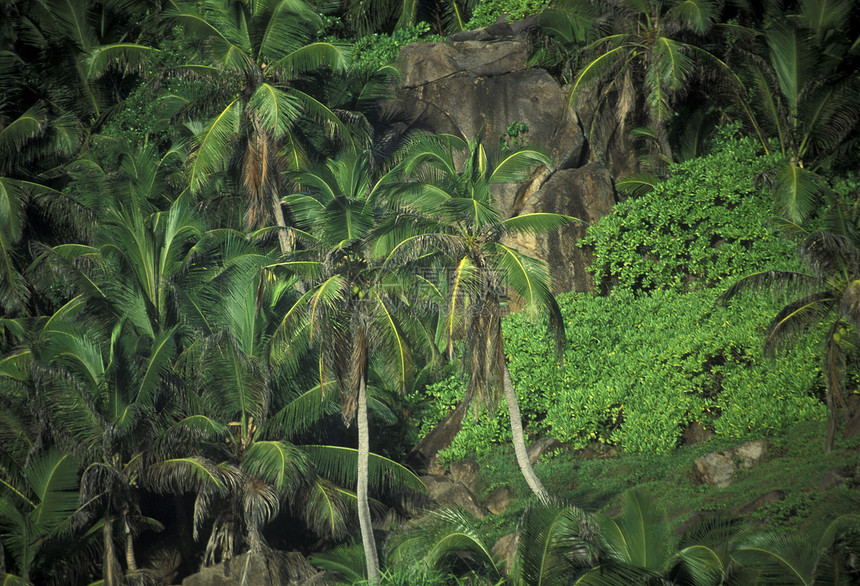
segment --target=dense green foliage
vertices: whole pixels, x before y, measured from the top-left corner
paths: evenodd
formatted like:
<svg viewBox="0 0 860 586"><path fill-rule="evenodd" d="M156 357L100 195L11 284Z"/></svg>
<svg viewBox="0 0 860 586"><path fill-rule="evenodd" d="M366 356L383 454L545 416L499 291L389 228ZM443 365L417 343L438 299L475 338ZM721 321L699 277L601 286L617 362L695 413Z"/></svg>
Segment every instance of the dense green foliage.
<svg viewBox="0 0 860 586"><path fill-rule="evenodd" d="M798 421L823 419L826 410L813 391L821 384L816 340L809 338L788 357L765 358L761 346L761 334L779 305L763 294L728 306L719 306L715 289L689 294L661 292L638 297L620 290L605 298L573 293L558 298L566 321L567 342L563 367L545 360L552 349L544 338L542 327L514 314L504 322L512 376L517 388L525 417L534 433L550 435L581 448L596 440L623 448L627 452L660 453L675 449L687 424L699 421L724 436L740 438L752 434L770 434ZM465 420L464 427L445 457L457 460L476 453L485 454L496 444L510 441L504 412ZM454 377L427 388L433 399L433 410L425 414L424 427L445 413L462 391Z"/></svg>
<svg viewBox="0 0 860 586"><path fill-rule="evenodd" d="M777 236L770 196L762 186L763 174L774 166L774 158L760 154L760 145L750 138L732 138L730 128L715 141L712 152L706 156L670 166L666 180L660 181L655 177L629 178L623 183L632 188L644 188L648 192L640 197L632 197L614 207L613 213L589 228L588 236L582 243L594 246L594 260L591 267L596 280L619 289L634 291L669 290L680 292L716 286L733 278L768 268L792 268L793 242Z"/></svg>
<svg viewBox="0 0 860 586"><path fill-rule="evenodd" d="M522 477L491 461L486 482L529 487L543 504L522 517L522 562L511 579L529 583L572 575L567 564L584 548L593 554L579 570L586 574L624 549L611 535L615 514L598 517L602 542L576 533L584 516L556 504L529 462L525 444L539 435L554 435L573 448L619 451L632 479L612 483L614 495L635 481L682 475L668 462L686 426L698 421L716 432L716 447L748 435L773 436L798 423L817 426L830 410L828 439L850 449L832 432L857 385L855 341L860 328L860 217L856 174L858 133L857 10L853 0L768 2L762 11L745 2L586 0L489 0L351 1L331 4L310 0L208 0L162 3L79 0L0 2L0 457L0 582L55 585L170 582L247 551L290 550L355 567L351 579L409 584L419 579L407 565L417 555L437 583L504 580L470 520L454 513L426 525L422 538L445 538L446 525L462 529L456 541L473 550L466 572L453 577L444 546L425 556L416 538L379 568L374 533L388 508L400 513L426 486L402 462L415 441L462 400L476 407L445 459L492 453L511 441ZM543 17L529 33L538 59L553 53L553 73L572 83L570 98L590 135L607 123L615 137L634 136L645 174L613 179L627 199L588 231L600 293L552 295L547 263L523 254L508 238L549 234L572 219L545 212L512 215L499 205L495 184L521 181L538 163L553 171L556 165L530 137L526 123L512 120L501 138L418 135L394 102L397 52L406 44L539 12ZM571 496L560 474L601 474L596 466L539 466L548 487ZM762 513L778 520L807 510L816 499L805 491ZM677 580L676 565L637 563L624 580L662 572ZM706 157L703 121L719 113L723 126ZM797 221L792 242L769 221L775 212ZM779 285L783 298L741 291ZM584 147L591 162L608 155L589 140ZM763 354L785 339L795 343L773 359ZM515 520L512 513L489 522L497 532ZM362 533L361 551L341 547ZM592 502L609 499L591 483ZM507 315L507 303L528 311ZM839 463L827 453L819 466Z"/></svg>

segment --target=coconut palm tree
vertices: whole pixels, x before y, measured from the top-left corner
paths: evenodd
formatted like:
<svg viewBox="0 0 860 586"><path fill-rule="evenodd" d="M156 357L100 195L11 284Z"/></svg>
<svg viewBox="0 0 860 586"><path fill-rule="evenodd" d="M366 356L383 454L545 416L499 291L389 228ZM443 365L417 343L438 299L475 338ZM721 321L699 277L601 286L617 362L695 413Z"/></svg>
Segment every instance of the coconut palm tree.
<svg viewBox="0 0 860 586"><path fill-rule="evenodd" d="M45 544L65 531L70 533L71 519L78 509L78 476L79 462L72 455L56 450L49 450L34 458L32 462L21 470L21 482L0 475L0 540L15 565L16 574L0 569L0 578L6 584L29 584L38 573L39 555Z"/></svg>
<svg viewBox="0 0 860 586"><path fill-rule="evenodd" d="M832 448L836 430L839 410L845 408L845 368L847 355L854 351L856 338L860 329L860 250L852 238L823 231L817 231L807 236L800 245L800 255L809 269L808 273L780 271L767 271L744 277L731 286L723 295L724 300L730 299L749 289L763 289L790 293L796 298L783 307L770 323L765 331L764 350L770 354L802 333L823 323L822 372L826 388L826 400L829 414L825 442L827 452Z"/></svg>
<svg viewBox="0 0 860 586"><path fill-rule="evenodd" d="M550 504L534 503L525 510L519 521L517 544L512 566L506 568L507 584L538 586L557 584L575 584L579 586L612 586L618 584L672 584L696 586L715 586L726 583L738 565L732 558L733 542L740 534L739 524L716 518L701 523L685 534L676 548L672 548L665 519L642 490L630 489L623 494L621 512L613 517L602 513L590 514L574 506L559 502ZM498 564L472 519L462 511L443 511L431 513L419 519L394 537L389 554L389 562L414 566L427 571L446 571L461 576L465 568L497 584L501 574Z"/></svg>
<svg viewBox="0 0 860 586"><path fill-rule="evenodd" d="M697 45L697 40L709 31L718 16L718 4L710 0L671 0L652 2L637 0L616 0L594 3L581 0L559 2L558 7L574 15L573 22L578 24L570 32L582 36L581 23L589 14L597 18L600 37L585 46L585 51L590 57L578 70L572 82L570 98L574 104L585 94L585 88L596 88L597 98L595 121L603 107L614 104L616 120L623 131L629 117L644 114L648 126L653 132L660 149L660 154L666 161L673 161L667 126L673 112L673 106L689 85L695 72L696 61L702 59L723 65L721 61Z"/></svg>
<svg viewBox="0 0 860 586"><path fill-rule="evenodd" d="M495 204L491 188L495 184L512 182L522 178L534 164L550 164L547 156L537 150L523 147L491 158L479 141L467 142L453 136L421 137L407 150L398 170L409 181L413 181L413 191L400 199L405 219L398 222L408 228L398 233L386 262L391 264L418 259L431 252L435 252L449 282L445 309L447 338L451 340L461 331L465 339L464 359L470 382L465 401L477 396L488 406L494 406L500 391L508 406L517 461L531 490L543 502L549 502L550 496L535 474L528 459L518 402L507 366L501 324L504 303L511 290L528 312L545 311L560 351L563 329L559 308L549 289L549 275L545 264L520 253L504 242L505 237L524 233L531 234L550 231L572 220L559 214L539 213L503 218ZM463 154L467 157L459 168L454 160Z"/></svg>
<svg viewBox="0 0 860 586"><path fill-rule="evenodd" d="M345 19L355 33L361 36L377 32L382 32L391 28L398 29L416 25L422 21L429 23L433 30L439 34L451 34L463 30L478 2L473 0L406 0L395 2L376 0L351 0L345 3Z"/></svg>
<svg viewBox="0 0 860 586"><path fill-rule="evenodd" d="M169 21L183 26L188 35L203 42L204 50L198 59L174 69L176 75L201 76L212 81L211 91L189 105L189 111L200 112L206 121L195 135L193 151L188 166L188 180L193 192L198 192L224 171L230 170L246 192L249 199L244 221L249 230L265 226L267 217L274 217L282 254L291 249L281 202L284 172L296 169L307 160L300 124L303 120L316 121L335 136L348 137L346 127L330 109L304 89L300 82L306 73L326 70L339 71L347 66L348 54L344 47L323 41L310 42L321 26L320 15L308 5L299 0L270 0L259 2L231 2L224 0L211 0L201 4L181 3L165 14Z"/></svg>
<svg viewBox="0 0 860 586"><path fill-rule="evenodd" d="M856 40L852 38L850 15L856 4L850 0L825 1L817 0L802 0L786 10L781 3L767 2L760 43L753 51L740 54L744 64L740 69L749 90L749 100L760 126L777 140L784 164L777 169L774 185L775 201L780 212L791 221L798 223L808 218L822 200L825 180L818 173L838 164L856 144L860 109L860 81L857 76ZM769 151L770 145L763 140L763 147Z"/></svg>
<svg viewBox="0 0 860 586"><path fill-rule="evenodd" d="M375 233L381 217L380 196L386 184L385 180L373 181L366 155L346 152L320 169L301 173L295 177L296 182L307 187L307 192L289 197L294 214L309 227L301 234L302 250L296 251L279 266L301 276L306 290L284 316L279 333L291 345L278 344L290 351L298 345L312 344L319 349L318 369L321 389L332 381L340 392L341 413L346 424L356 423L358 434L357 469L357 506L368 579L375 584L379 578L379 561L371 523L368 495L370 456L368 409L368 382L372 352L378 355L377 365L385 368L393 379L404 381L411 360L398 294L402 289L394 270L382 270L380 256L374 253Z"/></svg>

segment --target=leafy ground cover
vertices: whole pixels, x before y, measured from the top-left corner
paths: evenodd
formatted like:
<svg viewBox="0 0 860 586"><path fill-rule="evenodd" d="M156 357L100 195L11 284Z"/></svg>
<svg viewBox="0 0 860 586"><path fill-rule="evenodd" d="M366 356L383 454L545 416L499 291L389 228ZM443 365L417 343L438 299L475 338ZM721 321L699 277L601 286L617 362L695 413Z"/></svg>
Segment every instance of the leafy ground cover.
<svg viewBox="0 0 860 586"><path fill-rule="evenodd" d="M706 453L731 447L760 436L737 438L714 437L709 441L690 446L682 446L667 454L626 454L596 450L563 449L550 456L544 456L535 468L551 492L589 511L617 512L621 495L628 488L639 487L649 495L656 507L665 512L669 524L675 529L697 512L713 512L731 516L763 494L778 490L786 493L783 499L755 510L747 518L756 529L771 529L792 533L810 530L833 512L847 513L852 493L857 493L851 487L835 486L821 489L821 480L827 471L836 467L855 469L860 465L860 441L840 442L830 454L823 453L823 422L801 422L767 438L773 448L771 457L757 467L740 471L733 483L724 488L698 484L692 474L693 462ZM510 508L501 515L487 517L482 523L491 542L515 530L517 521L528 503L528 489L516 473L515 463L510 449L500 448L479 458L481 474L480 497L484 497L495 487L504 485L513 488L515 497Z"/></svg>

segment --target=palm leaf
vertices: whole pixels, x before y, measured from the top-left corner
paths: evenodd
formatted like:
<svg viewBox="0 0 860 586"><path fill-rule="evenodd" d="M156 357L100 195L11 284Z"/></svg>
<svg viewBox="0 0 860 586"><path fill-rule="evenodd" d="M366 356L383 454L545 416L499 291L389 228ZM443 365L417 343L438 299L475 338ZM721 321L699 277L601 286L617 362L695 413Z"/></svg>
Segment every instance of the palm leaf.
<svg viewBox="0 0 860 586"><path fill-rule="evenodd" d="M815 46L802 37L800 31L780 20L774 20L767 32L767 40L770 50L770 61L774 69L780 88L782 96L786 99L789 115L789 123L793 126L798 114L798 108L801 101L804 87L813 71L815 60Z"/></svg>
<svg viewBox="0 0 860 586"><path fill-rule="evenodd" d="M699 34L703 34L707 32L717 15L717 9L713 2L706 0L683 0L678 2L667 11L667 16L671 17L690 25L693 30Z"/></svg>
<svg viewBox="0 0 860 586"><path fill-rule="evenodd" d="M249 100L248 106L260 120L260 124L268 133L277 138L287 133L294 123L300 117L301 103L294 96L267 83L259 85Z"/></svg>
<svg viewBox="0 0 860 586"><path fill-rule="evenodd" d="M160 52L160 50L135 43L118 43L98 47L90 52L84 62L84 73L87 79L98 79L112 69L119 69L125 73L132 71L138 71L142 69L147 59L151 54Z"/></svg>
<svg viewBox="0 0 860 586"><path fill-rule="evenodd" d="M367 579L365 559L363 548L359 545L344 545L327 552L314 554L310 559L311 563L325 570L339 575L353 585Z"/></svg>
<svg viewBox="0 0 860 586"><path fill-rule="evenodd" d="M570 556L572 551L579 550L589 551L590 547L581 539L584 513L575 507L563 506L547 506L538 504L530 506L523 515L519 525L520 536L517 552L517 562L515 578L525 584L540 586L563 583L572 568Z"/></svg>
<svg viewBox="0 0 860 586"><path fill-rule="evenodd" d="M333 389L324 392L322 385L317 385L293 398L280 410L270 418L269 427L277 427L288 438L302 433L307 430L325 414L333 395ZM325 381L323 386L330 387L336 385L336 381Z"/></svg>
<svg viewBox="0 0 860 586"><path fill-rule="evenodd" d="M10 156L18 150L28 141L41 135L45 130L48 124L47 109L43 102L37 102L14 120L5 125L0 131L0 151L6 156Z"/></svg>
<svg viewBox="0 0 860 586"><path fill-rule="evenodd" d="M313 445L302 446L314 463L319 474L340 484L350 486L356 484L357 464L357 449L335 446ZM376 454L371 453L369 457L369 481L371 486L378 488L388 485L395 487L400 487L419 492L426 492L426 486L413 472L392 460Z"/></svg>
<svg viewBox="0 0 860 586"><path fill-rule="evenodd" d="M552 165L552 160L548 155L535 148L525 148L508 153L495 163L494 167L488 178L488 183L493 184L514 182L523 180L526 176L529 170L536 164L541 164L548 167Z"/></svg>
<svg viewBox="0 0 860 586"><path fill-rule="evenodd" d="M443 562L452 558L468 558L471 563L485 567L493 574L498 576L499 572L493 555L490 549L484 542L481 531L475 526L473 520L462 510L445 509L430 512L415 522L410 529L396 538L390 556L404 564L419 566L425 569L439 569Z"/></svg>
<svg viewBox="0 0 860 586"><path fill-rule="evenodd" d="M572 222L581 222L583 221L573 217L560 214L548 213L533 213L515 216L501 221L501 225L509 232L533 235L541 234L553 231L560 227L568 224Z"/></svg>
<svg viewBox="0 0 860 586"><path fill-rule="evenodd" d="M279 71L288 78L293 78L299 75L315 71L325 67L335 71L341 71L347 68L350 57L348 46L326 42L315 42L302 46L270 64L270 68Z"/></svg>
<svg viewBox="0 0 860 586"><path fill-rule="evenodd" d="M733 557L737 562L754 568L755 583L763 585L793 585L810 586L817 552L807 540L800 537L791 537L768 533L752 536L738 546Z"/></svg>
<svg viewBox="0 0 860 586"><path fill-rule="evenodd" d="M345 499L341 489L325 479L315 477L301 499L301 509L310 529L316 534L331 539L338 539L347 535L350 522L354 514L350 508L351 499Z"/></svg>
<svg viewBox="0 0 860 586"><path fill-rule="evenodd" d="M262 441L258 440L253 443L245 453L241 463L241 468L250 474L255 476L274 486L280 493L288 493L294 491L298 484L310 476L311 467L307 457L301 449L285 441Z"/></svg>
<svg viewBox="0 0 860 586"><path fill-rule="evenodd" d="M801 332L816 324L836 307L839 301L830 291L822 291L802 298L786 305L774 318L768 325L764 345L765 352L772 353L780 345L786 341L795 337Z"/></svg>
<svg viewBox="0 0 860 586"><path fill-rule="evenodd" d="M775 293L779 291L810 291L820 285L820 280L808 274L785 271L765 271L744 277L733 284L720 296L720 302L724 304L729 300L748 290L756 291L770 289Z"/></svg>
<svg viewBox="0 0 860 586"><path fill-rule="evenodd" d="M662 181L657 175L650 173L635 173L617 181L616 184L616 189L621 193L632 196L641 196L653 191L656 185Z"/></svg>
<svg viewBox="0 0 860 586"><path fill-rule="evenodd" d="M602 562L589 570L573 582L573 586L618 586L622 584L646 584L652 581L659 583L659 575L653 571L611 560Z"/></svg>
<svg viewBox="0 0 860 586"><path fill-rule="evenodd" d="M612 68L615 62L620 59L624 59L624 51L628 48L623 45L620 45L602 54L584 66L576 78L570 91L569 98L569 103L574 104L579 98L579 94L580 88L590 85Z"/></svg>
<svg viewBox="0 0 860 586"><path fill-rule="evenodd" d="M199 456L168 459L152 465L147 475L148 483L156 491L162 493L169 493L198 492L205 489L219 494L232 484L232 479L229 473L225 468L214 465L211 461Z"/></svg>
<svg viewBox="0 0 860 586"><path fill-rule="evenodd" d="M26 475L38 503L37 508L30 514L33 524L43 532L56 530L68 520L78 507L78 476L79 462L68 454L52 450L33 462L27 471Z"/></svg>
<svg viewBox="0 0 860 586"><path fill-rule="evenodd" d="M239 124L242 111L242 106L238 98L229 103L221 112L208 123L202 133L195 137L196 147L189 170L189 181L192 191L199 191L202 185L208 181L210 175L222 169L229 158L228 154L239 131Z"/></svg>
<svg viewBox="0 0 860 586"><path fill-rule="evenodd" d="M788 164L779 169L774 185L774 198L777 209L791 221L799 223L809 217L824 193L824 188L818 175L795 164Z"/></svg>
<svg viewBox="0 0 860 586"><path fill-rule="evenodd" d="M153 341L152 349L143 367L144 371L139 383L136 395L132 402L151 405L157 387L160 381L170 369L175 352L174 335L178 326L174 327L159 333Z"/></svg>
<svg viewBox="0 0 860 586"><path fill-rule="evenodd" d="M600 529L600 536L613 559L640 568L656 572L663 569L666 559L666 543L665 528L662 523L663 519L642 491L635 489L628 489L622 497L622 510L619 516L614 519L606 515L599 515L597 519Z"/></svg>

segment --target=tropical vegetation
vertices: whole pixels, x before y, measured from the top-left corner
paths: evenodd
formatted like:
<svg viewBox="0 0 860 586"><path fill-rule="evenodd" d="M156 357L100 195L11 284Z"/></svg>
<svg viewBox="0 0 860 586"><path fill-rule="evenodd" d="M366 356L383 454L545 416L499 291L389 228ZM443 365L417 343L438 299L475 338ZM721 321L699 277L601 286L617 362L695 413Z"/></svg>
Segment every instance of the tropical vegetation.
<svg viewBox="0 0 860 586"><path fill-rule="evenodd" d="M816 464L857 468L860 301L860 76L860 12L854 0L801 0L782 2L498 0L321 3L314 0L216 0L160 2L26 0L0 4L0 577L4 584L166 584L244 554L275 559L280 551L310 558L333 582L579 584L851 583L860 580L856 472L828 511L809 483L758 519L715 515L671 533L690 510L643 486L673 474L664 458L689 457L681 437L694 425L715 433L714 446L764 435L789 454L797 442L820 455ZM593 292L561 292L551 283L549 266L514 244L581 222L554 212L508 215L497 190L556 164L516 120L503 137L420 133L390 116L399 47L510 18L533 16L531 59L567 84L571 107L593 106L581 119L589 138L606 127L641 154L638 173L614 179L619 203L578 242L592 257ZM489 482L514 488L517 501L505 515L479 521L458 510L423 512L428 487L406 463L410 447L453 412L461 431L436 464L481 458ZM562 457L613 453L631 475L599 489L596 463L564 462ZM552 460L531 461L527 445L545 435L565 443ZM517 529L520 541L504 564L489 539ZM717 495L673 475L677 493L700 493L715 509L729 509ZM606 156L595 142L589 154L597 164Z"/></svg>

